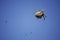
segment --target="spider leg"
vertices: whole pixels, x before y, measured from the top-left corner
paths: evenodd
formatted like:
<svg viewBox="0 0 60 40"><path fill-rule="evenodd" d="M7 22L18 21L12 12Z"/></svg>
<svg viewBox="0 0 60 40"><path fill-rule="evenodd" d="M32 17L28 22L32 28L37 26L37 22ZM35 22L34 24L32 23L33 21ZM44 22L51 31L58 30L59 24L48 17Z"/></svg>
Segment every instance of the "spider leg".
<svg viewBox="0 0 60 40"><path fill-rule="evenodd" d="M45 15L43 15L44 21L45 19Z"/></svg>
<svg viewBox="0 0 60 40"><path fill-rule="evenodd" d="M44 19L45 21L45 16Z"/></svg>
<svg viewBox="0 0 60 40"><path fill-rule="evenodd" d="M46 14L45 17L47 17Z"/></svg>

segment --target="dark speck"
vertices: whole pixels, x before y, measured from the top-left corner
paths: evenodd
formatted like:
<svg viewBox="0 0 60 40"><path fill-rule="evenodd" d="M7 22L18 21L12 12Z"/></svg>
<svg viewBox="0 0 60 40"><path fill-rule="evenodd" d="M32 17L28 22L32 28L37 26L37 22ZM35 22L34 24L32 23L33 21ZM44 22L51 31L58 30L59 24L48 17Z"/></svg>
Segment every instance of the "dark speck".
<svg viewBox="0 0 60 40"><path fill-rule="evenodd" d="M33 33L31 32L30 32L31 34Z"/></svg>
<svg viewBox="0 0 60 40"><path fill-rule="evenodd" d="M5 21L6 25L8 22L6 19Z"/></svg>

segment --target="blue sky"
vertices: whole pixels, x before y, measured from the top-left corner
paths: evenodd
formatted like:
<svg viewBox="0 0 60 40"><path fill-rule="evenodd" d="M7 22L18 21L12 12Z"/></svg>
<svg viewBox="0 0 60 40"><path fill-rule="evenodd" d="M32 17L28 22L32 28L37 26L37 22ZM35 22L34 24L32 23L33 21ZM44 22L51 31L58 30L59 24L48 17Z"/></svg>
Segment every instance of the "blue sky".
<svg viewBox="0 0 60 40"><path fill-rule="evenodd" d="M58 0L0 0L0 40L60 40L60 30L59 32L60 28L60 1ZM37 19L34 15L37 10L42 10L40 9L44 9L44 12L46 16L47 16L45 22L43 18L41 19Z"/></svg>

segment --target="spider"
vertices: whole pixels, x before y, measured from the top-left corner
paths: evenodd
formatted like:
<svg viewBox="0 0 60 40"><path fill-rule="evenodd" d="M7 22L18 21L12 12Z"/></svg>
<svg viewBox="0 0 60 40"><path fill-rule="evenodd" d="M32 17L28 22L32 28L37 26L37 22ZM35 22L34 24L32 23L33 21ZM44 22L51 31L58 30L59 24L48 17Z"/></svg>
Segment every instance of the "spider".
<svg viewBox="0 0 60 40"><path fill-rule="evenodd" d="M37 12L36 10L35 17L41 19L43 17L45 21L45 19L46 15L45 15L43 10L38 10Z"/></svg>

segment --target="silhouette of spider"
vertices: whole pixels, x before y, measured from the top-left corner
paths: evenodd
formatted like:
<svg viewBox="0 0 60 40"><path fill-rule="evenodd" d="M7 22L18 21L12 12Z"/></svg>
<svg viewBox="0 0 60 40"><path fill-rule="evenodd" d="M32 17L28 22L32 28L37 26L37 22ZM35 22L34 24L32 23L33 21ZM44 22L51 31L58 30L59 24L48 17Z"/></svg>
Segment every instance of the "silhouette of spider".
<svg viewBox="0 0 60 40"><path fill-rule="evenodd" d="M41 19L43 17L45 21L45 19L46 15L45 15L43 10L38 10L37 12L36 10L35 17Z"/></svg>

